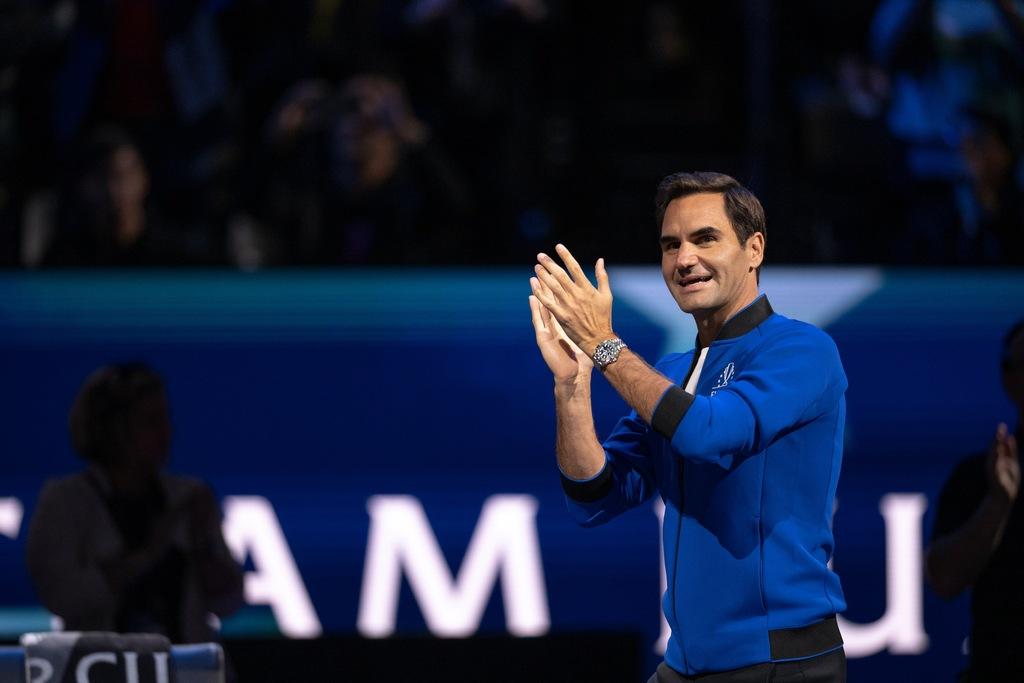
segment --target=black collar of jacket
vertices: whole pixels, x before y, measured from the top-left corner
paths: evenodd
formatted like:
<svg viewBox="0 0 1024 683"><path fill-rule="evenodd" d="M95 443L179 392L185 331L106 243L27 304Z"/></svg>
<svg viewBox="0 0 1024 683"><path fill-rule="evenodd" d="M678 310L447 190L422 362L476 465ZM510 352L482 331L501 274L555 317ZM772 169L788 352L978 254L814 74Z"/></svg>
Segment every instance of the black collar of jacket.
<svg viewBox="0 0 1024 683"><path fill-rule="evenodd" d="M773 310L765 294L761 294L758 298L727 321L713 341L717 341L737 338L746 334L754 329L773 314ZM700 349L699 338L696 347Z"/></svg>

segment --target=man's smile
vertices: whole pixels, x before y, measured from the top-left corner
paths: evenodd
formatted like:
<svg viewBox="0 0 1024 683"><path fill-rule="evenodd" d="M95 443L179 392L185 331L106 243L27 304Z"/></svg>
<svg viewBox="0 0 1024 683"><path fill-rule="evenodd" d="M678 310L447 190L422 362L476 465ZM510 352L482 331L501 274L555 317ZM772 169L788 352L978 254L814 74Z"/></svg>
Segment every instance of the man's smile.
<svg viewBox="0 0 1024 683"><path fill-rule="evenodd" d="M677 283L684 292L695 291L701 288L703 284L711 280L712 276L710 275L687 275L677 279Z"/></svg>

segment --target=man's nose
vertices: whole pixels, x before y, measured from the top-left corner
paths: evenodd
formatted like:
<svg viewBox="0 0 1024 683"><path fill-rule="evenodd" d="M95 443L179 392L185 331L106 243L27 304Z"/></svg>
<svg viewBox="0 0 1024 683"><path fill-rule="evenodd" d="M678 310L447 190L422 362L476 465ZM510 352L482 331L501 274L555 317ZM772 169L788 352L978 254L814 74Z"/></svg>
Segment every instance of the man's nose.
<svg viewBox="0 0 1024 683"><path fill-rule="evenodd" d="M696 252L692 247L684 243L678 249L675 267L679 270L688 270L697 264L698 260Z"/></svg>

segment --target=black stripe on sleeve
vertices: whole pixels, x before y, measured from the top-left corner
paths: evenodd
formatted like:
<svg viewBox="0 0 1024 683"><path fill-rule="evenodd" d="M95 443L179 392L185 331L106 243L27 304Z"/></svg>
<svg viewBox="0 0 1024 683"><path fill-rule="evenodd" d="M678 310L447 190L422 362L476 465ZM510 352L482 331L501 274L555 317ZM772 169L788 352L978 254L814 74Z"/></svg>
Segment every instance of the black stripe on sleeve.
<svg viewBox="0 0 1024 683"><path fill-rule="evenodd" d="M694 400L694 396L678 386L671 386L663 395L655 409L652 416L652 426L654 430L667 439L671 439L676 429Z"/></svg>
<svg viewBox="0 0 1024 683"><path fill-rule="evenodd" d="M602 471L594 478L582 481L571 479L561 472L561 484L566 495L576 501L585 503L595 502L605 497L610 491L613 483L612 468L606 463Z"/></svg>

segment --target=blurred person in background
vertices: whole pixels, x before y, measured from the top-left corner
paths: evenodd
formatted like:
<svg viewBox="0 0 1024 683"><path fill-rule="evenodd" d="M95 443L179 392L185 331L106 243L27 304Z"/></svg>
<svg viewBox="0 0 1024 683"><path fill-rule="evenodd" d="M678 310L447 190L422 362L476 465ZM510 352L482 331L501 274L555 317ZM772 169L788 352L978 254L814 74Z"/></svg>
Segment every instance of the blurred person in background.
<svg viewBox="0 0 1024 683"><path fill-rule="evenodd" d="M0 267L38 261L26 257L26 253L38 256L30 240L23 238L22 216L39 204L35 193L48 186L53 170L50 89L57 66L59 53L70 27L65 8L70 1L52 0L33 2L0 0Z"/></svg>
<svg viewBox="0 0 1024 683"><path fill-rule="evenodd" d="M27 568L43 605L63 620L66 630L161 633L176 643L209 641L214 636L207 615L227 616L242 604L242 571L227 549L221 531L219 510L211 488L198 479L166 473L164 469L169 456L172 429L163 381L152 369L140 363L102 367L87 378L74 402L69 420L72 445L87 464L84 471L45 483L30 524L27 542Z"/></svg>
<svg viewBox="0 0 1024 683"><path fill-rule="evenodd" d="M121 129L105 128L97 132L85 153L84 170L68 190L55 238L44 259L44 266L92 267L208 265L214 261L215 250L210 237L201 227L184 227L171 222L152 200L149 168L139 147Z"/></svg>
<svg viewBox="0 0 1024 683"><path fill-rule="evenodd" d="M401 42L396 52L411 98L466 177L477 206L486 207L486 231L471 231L460 238L460 252L469 259L517 263L550 241L559 221L555 207L569 192L563 174L567 172L573 125L571 118L573 88L607 104L585 79L591 72L603 83L610 71L582 54L581 36L595 31L600 34L603 53L613 52L615 64L625 56L608 41L601 26L593 21L599 9L592 4L579 7L589 20L581 32L574 24L569 4L556 0L492 0L469 2L457 0L410 0L401 15ZM590 120L601 114L583 103L581 115ZM578 75L572 64L584 61L587 71Z"/></svg>
<svg viewBox="0 0 1024 683"><path fill-rule="evenodd" d="M954 201L964 213L964 186L972 183L971 157L963 153L963 132L974 124L972 112L983 111L1003 122L1003 140L1012 158L1018 159L1024 146L1024 4L1018 0L884 0L879 6L871 28L870 41L873 58L889 72L891 80L891 97L886 118L890 134L900 149L894 176L903 189L907 232L902 242L903 259L927 264L993 262L991 250L977 243L977 219L968 218L955 227L963 234L950 235L943 233L949 204Z"/></svg>
<svg viewBox="0 0 1024 683"><path fill-rule="evenodd" d="M126 131L141 150L164 206L173 208L175 217L184 220L205 219L211 211L225 214L225 188L236 157L229 100L231 81L217 22L218 16L233 0L78 0L69 2L73 25L61 55L62 62L52 81L52 123L57 163L62 165L76 153L78 143L100 125L114 125Z"/></svg>
<svg viewBox="0 0 1024 683"><path fill-rule="evenodd" d="M961 142L961 152L969 174L966 181L958 185L956 196L956 211L951 214L959 218L959 229L955 230L956 253L974 263L1001 264L1024 264L1024 188L1020 187L1024 179L1019 155L1014 153L1010 130L1005 120L981 112L971 112Z"/></svg>
<svg viewBox="0 0 1024 683"><path fill-rule="evenodd" d="M457 262L459 235L465 231L472 205L465 183L422 121L412 111L403 88L393 78L364 72L349 79L337 91L320 81L302 82L290 91L273 114L267 132L269 155L264 165L263 192L257 193L256 216L271 230L270 249L278 252L268 262L323 265L342 264L415 264Z"/></svg>
<svg viewBox="0 0 1024 683"><path fill-rule="evenodd" d="M1024 680L1024 584L1021 579L1024 568L1024 509L1020 494L1021 473L1018 448L1024 423L1024 323L1023 319L1011 328L1004 339L1001 369L1004 389L1018 411L1016 432L1012 435L1005 424L999 424L993 443L988 452L969 457L958 465L942 489L930 544L926 554L927 577L936 593L950 600L970 587L972 624L969 642L970 663L959 680L970 683L996 681Z"/></svg>
<svg viewBox="0 0 1024 683"><path fill-rule="evenodd" d="M1004 119L982 110L968 110L963 113L957 151L966 175L952 182L944 192L936 193L928 192L911 200L914 210L914 219L909 226L907 251L916 261L934 264L984 265L1015 265L1024 264L1024 177L1019 155L1015 153L1011 144L1009 126Z"/></svg>

